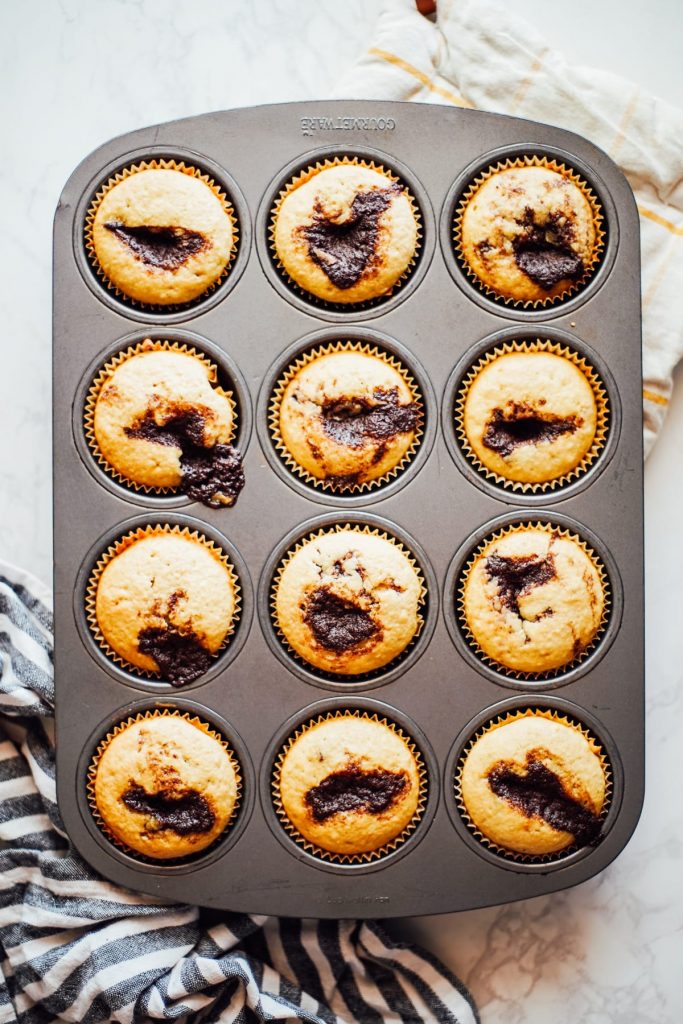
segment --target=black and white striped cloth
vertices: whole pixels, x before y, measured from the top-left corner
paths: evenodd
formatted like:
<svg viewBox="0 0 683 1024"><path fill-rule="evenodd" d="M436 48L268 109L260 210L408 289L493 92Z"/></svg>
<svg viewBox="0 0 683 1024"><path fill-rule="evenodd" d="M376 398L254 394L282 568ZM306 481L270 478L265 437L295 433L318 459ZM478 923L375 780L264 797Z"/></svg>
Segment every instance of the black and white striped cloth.
<svg viewBox="0 0 683 1024"><path fill-rule="evenodd" d="M43 1024L50 1021L139 1023L168 1019L189 1024L208 1022L301 1021L316 1024L381 1024L385 1022L474 1024L480 1020L467 990L438 960L420 949L392 941L377 923L266 918L231 913L209 915L192 906L168 904L115 886L100 878L69 845L56 804L52 726L53 703L51 594L42 584L22 571L0 564L0 1023Z"/></svg>

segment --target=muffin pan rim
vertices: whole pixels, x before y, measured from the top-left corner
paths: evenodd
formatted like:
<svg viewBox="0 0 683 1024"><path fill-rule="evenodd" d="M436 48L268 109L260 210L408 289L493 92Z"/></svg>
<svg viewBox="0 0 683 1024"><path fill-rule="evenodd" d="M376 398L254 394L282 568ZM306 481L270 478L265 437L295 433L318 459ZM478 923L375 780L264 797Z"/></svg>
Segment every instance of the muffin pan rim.
<svg viewBox="0 0 683 1024"><path fill-rule="evenodd" d="M396 339L370 327L350 325L345 330L343 325L335 326L329 325L310 332L293 342L272 363L264 375L258 394L256 418L256 431L262 451L271 466L282 480L309 500L340 509L352 509L373 504L394 494L413 479L429 458L436 438L439 417L438 402L432 382L417 357ZM273 388L289 365L301 354L319 345L347 340L367 343L387 351L405 365L416 381L424 406L423 431L414 454L392 479L367 492L346 495L327 492L310 485L287 466L275 449L269 427L269 410Z"/></svg>
<svg viewBox="0 0 683 1024"><path fill-rule="evenodd" d="M528 325L516 324L498 330L475 342L461 357L449 375L441 403L441 428L448 451L460 472L473 484L497 501L523 506L543 508L572 497L591 485L605 470L617 449L621 432L622 415L620 395L611 371L600 355L577 334L550 324ZM595 369L607 392L609 404L609 421L605 443L587 469L570 482L553 487L552 480L548 489L537 493L517 491L489 479L467 458L458 440L454 412L459 388L467 372L482 356L509 341L537 340L555 341L566 346L585 358Z"/></svg>
<svg viewBox="0 0 683 1024"><path fill-rule="evenodd" d="M115 312L139 323L172 325L185 322L206 312L222 301L238 282L249 260L252 243L252 228L248 204L238 184L228 170L213 159L188 147L151 145L134 149L109 162L88 183L79 201L73 221L73 253L82 278L93 294ZM224 190L234 209L238 233L237 251L226 277L211 289L180 307L173 305L168 313L161 307L155 308L133 305L132 301L117 297L98 276L86 251L84 233L86 217L99 187L109 181L112 176L137 162L156 159L164 159L185 162L205 172Z"/></svg>
<svg viewBox="0 0 683 1024"><path fill-rule="evenodd" d="M251 397L242 373L230 354L205 336L182 327L170 326L168 330L150 327L149 331L142 328L122 336L99 352L86 369L77 388L72 407L72 429L74 442L83 463L98 483L120 499L160 512L194 506L201 509L202 503L179 491L174 494L149 494L118 481L100 464L85 435L84 422L85 403L92 384L98 373L110 359L149 338L153 341L168 341L188 344L215 362L220 373L228 378L236 407L236 433L231 445L244 454L250 442L253 428L253 418Z"/></svg>
<svg viewBox="0 0 683 1024"><path fill-rule="evenodd" d="M498 147L473 160L454 180L446 195L439 217L439 240L443 259L451 277L465 295L483 309L500 317L532 324L574 313L598 292L611 273L620 244L620 229L617 211L608 188L597 171L587 165L582 159L559 147L527 142L518 142ZM596 268L584 286L566 300L559 299L554 303L544 307L526 310L490 297L467 277L454 249L452 235L455 212L460 199L477 174L500 161L525 155L547 157L558 161L580 174L594 191L600 204L606 225L604 249Z"/></svg>
<svg viewBox="0 0 683 1024"><path fill-rule="evenodd" d="M519 694L499 701L484 708L465 725L455 738L444 762L442 789L449 817L456 831L469 847L490 863L514 872L529 874L542 874L559 870L589 857L595 848L589 845L569 850L566 854L560 853L547 860L525 861L503 856L481 842L467 825L457 805L455 794L456 771L468 743L482 727L506 712L526 709L555 710L586 726L600 742L606 753L611 770L612 789L601 832L601 842L611 831L619 815L624 794L624 771L618 749L608 730L598 718L585 708L565 698L542 693L530 695Z"/></svg>
<svg viewBox="0 0 683 1024"><path fill-rule="evenodd" d="M400 859L415 848L431 827L440 799L441 781L437 759L426 736L412 717L384 701L351 693L348 697L340 695L326 699L322 698L308 704L289 717L269 739L259 767L259 793L263 814L271 831L286 850L297 859L330 873L355 876L376 871ZM341 864L325 860L307 851L286 832L273 805L272 788L276 759L288 739L298 727L328 712L358 710L374 713L399 726L410 740L417 746L425 766L427 778L427 795L422 813L408 836L392 851L374 860L358 864Z"/></svg>
<svg viewBox="0 0 683 1024"><path fill-rule="evenodd" d="M102 849L121 863L145 874L177 875L186 874L214 863L235 845L246 829L255 805L256 774L248 748L237 730L222 716L211 708L196 701L182 698L167 700L150 696L146 699L138 699L120 707L103 719L89 735L80 754L75 776L77 793L76 800L82 821L90 834ZM115 844L97 824L88 800L87 789L88 773L100 742L107 736L109 729L129 718L148 711L148 710L181 710L209 723L223 736L239 765L242 782L239 804L234 822L204 850L166 862L162 859L149 858Z"/></svg>
<svg viewBox="0 0 683 1024"><path fill-rule="evenodd" d="M235 544L211 523L178 513L162 512L156 515L136 515L119 522L99 537L88 550L79 568L73 594L72 609L77 629L84 646L97 665L106 670L116 681L148 694L148 699L161 699L196 689L209 682L228 668L238 656L245 644L252 625L255 602L251 577L247 564ZM241 601L237 623L226 645L214 656L210 668L195 680L178 687L160 679L148 678L141 670L138 675L133 668L127 669L115 663L100 646L87 621L86 608L86 597L88 586L98 559L112 543L138 528L149 525L167 525L184 527L205 536L219 547L227 556L239 581Z"/></svg>
<svg viewBox="0 0 683 1024"><path fill-rule="evenodd" d="M575 682L595 667L608 651L620 631L624 602L621 575L609 548L592 530L576 519L550 509L528 508L501 514L482 524L461 543L449 563L444 582L442 604L443 614L450 638L460 655L483 676L501 686L525 691L531 700L533 692L556 689ZM518 678L503 666L499 670L486 663L463 634L457 611L457 595L460 578L469 557L488 538L504 526L535 522L547 524L555 524L576 534L593 550L604 567L608 582L609 611L606 623L586 656L576 663L570 661L568 669L560 668L535 680Z"/></svg>
<svg viewBox="0 0 683 1024"><path fill-rule="evenodd" d="M311 150L287 164L270 180L263 193L254 219L255 246L262 272L272 287L295 308L311 316L342 325L366 321L391 312L413 294L425 276L434 256L438 230L434 210L428 193L415 173L402 160L380 150L363 145L359 146L322 146ZM333 303L328 303L313 296L309 299L289 285L285 277L275 265L268 238L271 212L282 189L293 176L320 161L349 155L371 162L376 161L388 170L394 172L409 189L420 212L422 230L416 254L416 262L403 283L399 283L387 297L380 296L365 303L349 304L349 311L333 308Z"/></svg>

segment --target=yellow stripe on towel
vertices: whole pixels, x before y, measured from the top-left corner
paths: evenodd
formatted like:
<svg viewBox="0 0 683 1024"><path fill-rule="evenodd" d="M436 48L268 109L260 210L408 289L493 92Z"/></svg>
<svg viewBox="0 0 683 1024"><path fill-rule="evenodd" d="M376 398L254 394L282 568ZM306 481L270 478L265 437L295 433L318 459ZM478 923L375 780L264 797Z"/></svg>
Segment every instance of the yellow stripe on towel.
<svg viewBox="0 0 683 1024"><path fill-rule="evenodd" d="M471 104L455 93L436 84L424 73L397 55L379 48L373 47L368 50L369 55L377 57L395 66L416 79L425 87L443 97L456 106L472 108Z"/></svg>
<svg viewBox="0 0 683 1024"><path fill-rule="evenodd" d="M643 397L647 400L660 405L665 406L669 405L669 400L665 397L658 394L647 389L643 389Z"/></svg>
<svg viewBox="0 0 683 1024"><path fill-rule="evenodd" d="M641 205L637 206L640 215L656 223L678 236L683 236L683 226L679 226Z"/></svg>

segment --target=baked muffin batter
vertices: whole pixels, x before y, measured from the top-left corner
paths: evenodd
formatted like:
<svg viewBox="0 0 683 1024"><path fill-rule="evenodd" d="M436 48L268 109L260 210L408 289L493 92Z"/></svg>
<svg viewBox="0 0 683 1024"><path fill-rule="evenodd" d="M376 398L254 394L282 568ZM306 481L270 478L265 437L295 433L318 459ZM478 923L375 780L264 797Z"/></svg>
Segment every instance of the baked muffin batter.
<svg viewBox="0 0 683 1024"><path fill-rule="evenodd" d="M521 527L490 542L479 552L467 574L464 587L463 608L466 623L474 639L485 655L506 668L523 673L541 673L560 668L578 659L592 643L602 624L605 600L601 579L595 564L577 539L530 525Z"/></svg>
<svg viewBox="0 0 683 1024"><path fill-rule="evenodd" d="M186 303L200 296L222 276L230 260L235 242L234 223L224 204L206 181L180 170L160 168L146 168L128 175L108 190L97 207L92 226L92 245L97 263L108 280L127 297L146 304L169 305Z"/></svg>
<svg viewBox="0 0 683 1024"><path fill-rule="evenodd" d="M600 815L605 802L606 788L605 772L595 744L576 727L565 721L554 721L531 712L526 716L505 722L492 728L477 739L466 756L461 775L461 791L466 810L475 827L496 845L513 852L537 856L557 853L573 846L584 846L596 841L600 832Z"/></svg>
<svg viewBox="0 0 683 1024"><path fill-rule="evenodd" d="M117 473L136 484L160 489L175 488L213 507L233 504L244 484L241 454L229 444L235 429L233 405L224 392L214 386L215 371L195 354L176 350L154 350L151 341L149 350L138 352L118 365L100 387L93 414L93 429L99 452Z"/></svg>
<svg viewBox="0 0 683 1024"><path fill-rule="evenodd" d="M139 720L126 727L109 741L97 764L94 789L97 809L106 827L119 841L140 854L162 860L188 856L206 848L224 831L232 816L238 796L238 780L234 763L219 739L188 719L169 714Z"/></svg>
<svg viewBox="0 0 683 1024"><path fill-rule="evenodd" d="M277 207L274 219L274 242L277 256L289 277L302 289L325 301L345 304L362 302L387 294L407 270L416 250L418 229L411 201L404 187L382 171L354 164L342 164L334 166L312 169L292 186Z"/></svg>
<svg viewBox="0 0 683 1024"><path fill-rule="evenodd" d="M275 602L277 622L287 642L308 663L321 670L337 674L357 675L383 667L400 654L416 635L420 624L419 611L422 589L420 578L409 558L397 544L384 537L348 529L318 536L306 541L287 562L277 585Z"/></svg>
<svg viewBox="0 0 683 1024"><path fill-rule="evenodd" d="M107 645L118 655L133 666L158 675L175 685L189 683L206 672L231 629L236 609L235 585L232 574L216 552L196 537L160 531L134 538L107 562L97 584L95 607L97 625Z"/></svg>
<svg viewBox="0 0 683 1024"><path fill-rule="evenodd" d="M587 378L573 362L549 351L503 353L484 366L470 385L464 405L463 426L471 449L485 468L511 481L527 483L547 482L567 474L582 463L592 446L596 431L597 411L594 392Z"/></svg>
<svg viewBox="0 0 683 1024"><path fill-rule="evenodd" d="M385 722L348 713L341 717L325 719L306 728L287 751L281 766L279 788L284 813L300 835L310 842L330 852L350 855L372 852L399 836L416 814L420 792L419 772L415 756L406 741Z"/></svg>
<svg viewBox="0 0 683 1024"><path fill-rule="evenodd" d="M460 233L461 254L467 266L484 286L503 298L525 302L539 302L560 297L572 291L593 265L599 241L594 209L584 191L565 173L542 166L518 166L499 170L487 177L466 203L462 217Z"/></svg>
<svg viewBox="0 0 683 1024"><path fill-rule="evenodd" d="M305 472L341 491L349 490L384 476L400 463L414 444L422 413L402 373L381 356L355 351L341 351L321 355L300 368L286 386L279 406L279 432L288 453Z"/></svg>

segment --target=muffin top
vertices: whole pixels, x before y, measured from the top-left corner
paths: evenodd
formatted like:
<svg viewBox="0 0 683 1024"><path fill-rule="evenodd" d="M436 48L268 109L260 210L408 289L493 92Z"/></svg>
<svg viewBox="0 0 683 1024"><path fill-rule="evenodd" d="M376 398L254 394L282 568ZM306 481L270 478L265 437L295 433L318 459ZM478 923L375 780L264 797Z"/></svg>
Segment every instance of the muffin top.
<svg viewBox="0 0 683 1024"><path fill-rule="evenodd" d="M404 187L382 171L350 163L329 167L312 169L292 186L279 204L275 215L274 240L277 255L288 275L302 289L325 301L348 304L366 301L387 294L406 271L416 250L418 231L411 201Z"/></svg>
<svg viewBox="0 0 683 1024"><path fill-rule="evenodd" d="M98 392L93 415L93 430L100 454L118 474L138 485L164 489L175 488L214 507L233 504L244 482L240 454L229 444L235 429L233 404L221 389L214 386L215 372L208 363L189 351L154 349L150 347L126 358L107 375Z"/></svg>
<svg viewBox="0 0 683 1024"><path fill-rule="evenodd" d="M358 718L349 713L340 717L325 719L306 728L294 741L283 759L280 774L280 796L284 812L295 829L308 841L330 852L349 855L372 852L399 836L417 812L420 787L419 771L415 756L404 738L385 722L364 717Z"/></svg>
<svg viewBox="0 0 683 1024"><path fill-rule="evenodd" d="M97 625L107 645L121 658L140 669L157 674L175 685L187 684L205 673L232 627L236 606L235 584L232 574L217 552L195 536L163 532L135 536L108 560L98 580L95 603Z"/></svg>
<svg viewBox="0 0 683 1024"><path fill-rule="evenodd" d="M223 832L233 813L238 795L238 780L233 762L220 740L186 718L163 715L137 721L125 727L109 741L97 764L94 788L97 808L106 827L118 840L137 852L155 859L171 859L190 855L206 848Z"/></svg>
<svg viewBox="0 0 683 1024"><path fill-rule="evenodd" d="M492 728L479 737L466 755L461 774L462 797L468 814L476 828L491 841L507 851L536 856L556 853L575 845L584 846L596 840L600 831L600 814L605 801L606 783L603 765L594 745L577 726L531 713Z"/></svg>
<svg viewBox="0 0 683 1024"><path fill-rule="evenodd" d="M479 647L488 657L509 669L525 673L541 673L559 668L577 659L591 644L601 626L605 604L605 596L599 573L593 561L578 539L532 526L523 526L489 542L476 556L467 574L464 586L463 609L467 625Z"/></svg>
<svg viewBox="0 0 683 1024"><path fill-rule="evenodd" d="M401 372L381 356L355 351L341 351L321 355L301 367L289 381L281 398L279 412L279 432L288 452L301 468L318 479L326 481L340 491L352 489L370 481L379 479L398 465L414 443L421 416L410 388Z"/></svg>
<svg viewBox="0 0 683 1024"><path fill-rule="evenodd" d="M230 259L235 239L233 221L221 200L205 180L175 169L147 168L130 174L108 190L97 207L92 226L92 244L97 263L108 280L126 296L142 303L164 305L187 303L201 295L221 277Z"/></svg>
<svg viewBox="0 0 683 1024"><path fill-rule="evenodd" d="M403 651L418 631L422 586L417 571L404 551L388 538L347 529L308 539L288 560L278 582L275 601L277 622L288 643L307 662L321 670L333 673L354 675L372 671L387 664Z"/></svg>
<svg viewBox="0 0 683 1024"><path fill-rule="evenodd" d="M501 353L477 373L468 390L463 411L463 426L471 449L484 467L508 480L527 483L547 482L567 474L581 463L592 447L596 429L597 413L594 391L584 373L570 360L549 351Z"/></svg>
<svg viewBox="0 0 683 1024"><path fill-rule="evenodd" d="M594 210L584 191L565 173L542 166L518 166L499 170L487 177L467 202L462 217L460 237L462 255L468 267L485 286L504 299L533 302L557 298L571 291L592 265L598 241Z"/></svg>

